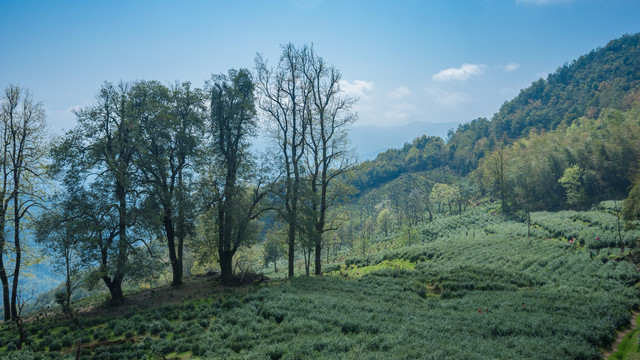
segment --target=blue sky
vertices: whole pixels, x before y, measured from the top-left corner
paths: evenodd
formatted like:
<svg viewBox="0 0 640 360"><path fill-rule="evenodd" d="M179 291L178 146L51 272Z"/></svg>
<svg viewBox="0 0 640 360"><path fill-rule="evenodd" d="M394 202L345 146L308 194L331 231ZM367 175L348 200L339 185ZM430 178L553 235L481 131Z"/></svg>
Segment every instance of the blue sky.
<svg viewBox="0 0 640 360"><path fill-rule="evenodd" d="M187 80L200 87L212 73L226 72L229 68L252 67L258 51L273 63L277 62L281 44L292 42L297 45L313 43L318 54L342 71L344 90L359 96L357 125L398 126L413 122L465 122L481 116L489 117L521 89L564 64L626 33L640 32L640 0L467 0L417 1L329 0L145 1L56 1L0 0L0 87L5 88L10 82L31 88L35 98L45 105L51 130L58 133L75 125L72 109L92 104L103 81L158 80L167 83Z"/></svg>

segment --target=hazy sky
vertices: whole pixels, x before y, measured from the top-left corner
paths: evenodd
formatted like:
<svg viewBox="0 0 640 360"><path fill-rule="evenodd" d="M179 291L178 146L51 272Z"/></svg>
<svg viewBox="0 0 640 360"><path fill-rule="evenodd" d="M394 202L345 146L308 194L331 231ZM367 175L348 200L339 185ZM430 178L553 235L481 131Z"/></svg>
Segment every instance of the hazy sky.
<svg viewBox="0 0 640 360"><path fill-rule="evenodd" d="M187 80L200 87L212 73L226 72L230 68L253 68L255 53L260 52L272 63L277 63L281 44L292 42L297 45L313 43L318 54L342 71L344 89L360 97L356 110L360 113L357 125L398 126L412 121L433 122L465 122L480 116L490 117L502 104L538 78L621 35L640 31L640 0L469 0L375 1L371 0L139 1L52 1L0 0L0 88L12 83L30 88L36 100L44 102L51 129L56 132L73 127L75 122L71 109L92 104L103 81L159 80L167 84Z"/></svg>

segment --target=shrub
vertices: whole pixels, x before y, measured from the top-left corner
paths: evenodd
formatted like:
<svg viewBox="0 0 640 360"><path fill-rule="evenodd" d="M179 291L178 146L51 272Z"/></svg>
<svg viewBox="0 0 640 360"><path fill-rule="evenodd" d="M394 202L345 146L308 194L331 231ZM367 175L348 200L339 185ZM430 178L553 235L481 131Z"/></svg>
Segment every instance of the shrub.
<svg viewBox="0 0 640 360"><path fill-rule="evenodd" d="M147 329L147 324L144 322L139 322L136 331L138 335L143 335L146 333Z"/></svg>
<svg viewBox="0 0 640 360"><path fill-rule="evenodd" d="M49 351L60 351L62 348L61 342L55 341L49 344Z"/></svg>

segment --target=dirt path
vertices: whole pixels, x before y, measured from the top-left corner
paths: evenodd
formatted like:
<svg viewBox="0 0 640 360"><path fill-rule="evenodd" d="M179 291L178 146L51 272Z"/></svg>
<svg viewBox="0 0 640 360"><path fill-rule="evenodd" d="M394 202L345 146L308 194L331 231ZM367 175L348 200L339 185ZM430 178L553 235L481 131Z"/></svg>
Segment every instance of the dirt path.
<svg viewBox="0 0 640 360"><path fill-rule="evenodd" d="M632 313L631 323L628 328L617 332L617 335L610 349L604 351L603 355L606 360L609 357L618 350L618 347L620 343L628 333L632 331L636 328L637 324L638 316L640 313L640 311L635 311L637 312Z"/></svg>

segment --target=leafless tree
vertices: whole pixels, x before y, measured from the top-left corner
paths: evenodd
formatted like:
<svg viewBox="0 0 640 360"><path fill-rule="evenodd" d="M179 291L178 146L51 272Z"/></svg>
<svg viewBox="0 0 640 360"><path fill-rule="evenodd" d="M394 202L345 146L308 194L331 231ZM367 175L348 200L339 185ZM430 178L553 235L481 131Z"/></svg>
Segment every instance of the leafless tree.
<svg viewBox="0 0 640 360"><path fill-rule="evenodd" d="M355 165L355 159L348 145L348 130L357 117L351 110L357 99L347 95L340 88L341 73L334 67L329 65L310 48L305 62L303 71L310 87L312 98L310 112L309 134L306 138L306 160L312 194L311 205L314 214L315 274L321 275L321 265L322 235L325 231L337 229L327 222L327 209L336 204L349 188L338 181L342 175Z"/></svg>
<svg viewBox="0 0 640 360"><path fill-rule="evenodd" d="M299 203L301 194L302 170L302 161L305 150L305 139L308 135L311 94L311 90L304 72L304 62L308 59L309 50L307 46L297 50L292 43L283 46L281 57L276 68L270 68L261 55L257 55L255 60L257 72L256 87L258 91L258 106L262 113L271 136L275 143L274 153L281 166L283 178L282 185L276 193L282 201L279 211L288 226L287 242L288 246L288 275L293 278L295 255L296 235L299 230L300 223Z"/></svg>
<svg viewBox="0 0 640 360"><path fill-rule="evenodd" d="M9 275L2 259L0 259L0 279L2 283L5 320L16 319L19 315L17 306L18 296L18 288L23 255L22 238L21 232L24 226L22 220L31 215L31 210L35 207L43 207L42 190L44 169L43 162L45 154L45 114L42 104L34 103L31 93L26 89L11 84L5 90L4 95L0 102L0 134L1 168L0 201L0 253L4 252L7 243L5 225L10 220L13 233L13 248L14 264L13 273ZM10 205L13 212L11 219L7 218ZM12 286L10 292L8 277L12 276Z"/></svg>

